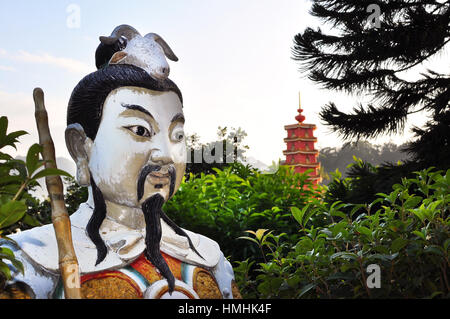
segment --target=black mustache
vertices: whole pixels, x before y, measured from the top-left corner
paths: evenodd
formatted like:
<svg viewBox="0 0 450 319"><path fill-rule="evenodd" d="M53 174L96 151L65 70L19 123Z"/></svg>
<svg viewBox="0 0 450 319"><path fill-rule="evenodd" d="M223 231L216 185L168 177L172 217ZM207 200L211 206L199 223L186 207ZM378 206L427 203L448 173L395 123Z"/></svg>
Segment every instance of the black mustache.
<svg viewBox="0 0 450 319"><path fill-rule="evenodd" d="M144 187L147 176L151 173L160 171L162 168L162 166L150 164L145 166L144 166L139 174L138 178L137 187L137 197L138 201L142 199L144 192ZM168 173L170 178L169 193L169 199L173 195L175 187L176 175L176 171L175 169L171 164L168 168Z"/></svg>
<svg viewBox="0 0 450 319"><path fill-rule="evenodd" d="M137 186L137 197L140 201L142 197L144 192L144 186L146 178L149 174L155 171L160 171L162 167L157 165L145 165L139 174Z"/></svg>

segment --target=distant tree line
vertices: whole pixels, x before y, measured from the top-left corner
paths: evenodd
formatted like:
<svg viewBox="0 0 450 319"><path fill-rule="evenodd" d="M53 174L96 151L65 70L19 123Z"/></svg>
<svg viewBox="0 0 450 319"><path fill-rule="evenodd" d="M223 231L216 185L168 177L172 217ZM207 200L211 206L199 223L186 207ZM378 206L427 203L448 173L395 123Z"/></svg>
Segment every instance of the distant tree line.
<svg viewBox="0 0 450 319"><path fill-rule="evenodd" d="M331 178L329 174L337 169L342 173L344 177L348 177L349 165L355 162L355 157L375 166L389 163L396 164L409 159L409 155L403 151L406 144L398 145L391 142L379 145L373 144L367 141L359 141L361 142L346 143L341 147L327 147L320 149L319 157L319 161L321 164L321 172L324 184L328 184Z"/></svg>

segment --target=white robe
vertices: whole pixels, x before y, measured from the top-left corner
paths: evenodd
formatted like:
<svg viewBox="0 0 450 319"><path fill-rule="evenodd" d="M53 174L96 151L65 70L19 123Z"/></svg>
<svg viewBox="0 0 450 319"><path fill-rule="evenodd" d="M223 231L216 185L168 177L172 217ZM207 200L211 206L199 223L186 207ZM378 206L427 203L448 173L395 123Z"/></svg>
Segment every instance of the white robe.
<svg viewBox="0 0 450 319"><path fill-rule="evenodd" d="M140 256L145 251L145 229L141 230L132 229L106 218L101 226L100 233L108 248L108 253L105 259L96 266L97 248L86 234L86 226L94 210L85 202L79 208L70 218L73 242L79 265L81 275L112 269L119 269L128 265ZM48 225L38 227L9 236L17 243L18 247L8 242L0 242L0 246L7 246L13 250L16 256L24 265L25 271L24 275L13 270L14 281L24 282L30 287L35 298L42 299L51 298L59 279L58 250L53 225ZM232 298L231 282L235 278L231 264L227 261L216 242L202 235L185 230L196 249L205 259L197 255L189 246L188 239L177 234L161 219L162 235L160 247L161 251L183 262L209 269L214 276L218 284L224 298Z"/></svg>

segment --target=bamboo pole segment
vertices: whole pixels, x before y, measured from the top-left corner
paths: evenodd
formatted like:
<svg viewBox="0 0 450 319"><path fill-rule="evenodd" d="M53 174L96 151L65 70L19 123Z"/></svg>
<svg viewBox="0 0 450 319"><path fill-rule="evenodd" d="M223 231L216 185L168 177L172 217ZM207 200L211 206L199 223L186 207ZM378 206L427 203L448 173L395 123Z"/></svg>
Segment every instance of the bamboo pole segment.
<svg viewBox="0 0 450 319"><path fill-rule="evenodd" d="M63 187L61 176L45 176L47 188L51 202L52 216L52 220L55 232L58 248L59 266L64 288L65 298L70 299L81 299L80 278L79 267L72 240L71 228L69 216L64 202ZM35 104L35 115L39 136L39 142L43 148L42 155L45 162L45 168L56 168L55 150L53 141L51 137L48 122L48 116L45 108L43 91L39 88L35 88L33 92L33 96Z"/></svg>

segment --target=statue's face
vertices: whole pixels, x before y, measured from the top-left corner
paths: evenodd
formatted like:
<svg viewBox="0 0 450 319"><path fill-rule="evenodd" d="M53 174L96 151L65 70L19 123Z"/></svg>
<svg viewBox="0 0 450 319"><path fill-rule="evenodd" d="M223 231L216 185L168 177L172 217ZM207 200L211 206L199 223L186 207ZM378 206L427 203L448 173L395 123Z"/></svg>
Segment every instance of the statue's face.
<svg viewBox="0 0 450 319"><path fill-rule="evenodd" d="M168 201L171 187L170 169L176 173L172 187L174 193L179 187L185 171L186 149L184 134L184 120L181 101L175 92L161 92L135 87L122 87L111 92L105 100L101 120L96 137L89 151L89 169L105 200L130 207L140 207L143 202L154 194L159 193ZM142 179L143 192L142 197L138 198L138 181L143 169L150 165L160 166L159 171L154 171Z"/></svg>

